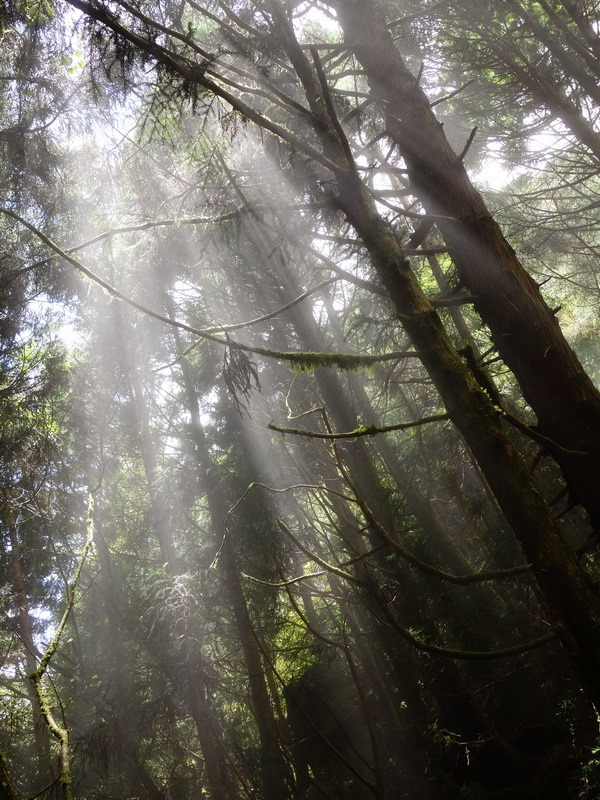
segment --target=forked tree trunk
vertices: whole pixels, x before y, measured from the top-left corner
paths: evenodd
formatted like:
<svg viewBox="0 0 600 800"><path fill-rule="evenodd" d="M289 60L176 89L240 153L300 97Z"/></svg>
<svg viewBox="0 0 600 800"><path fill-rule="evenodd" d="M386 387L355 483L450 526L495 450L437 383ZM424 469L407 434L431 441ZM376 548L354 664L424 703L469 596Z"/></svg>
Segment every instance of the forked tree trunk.
<svg viewBox="0 0 600 800"><path fill-rule="evenodd" d="M435 309L425 295L396 236L378 212L374 201L360 178L332 106L323 96L328 90L298 44L292 28L278 0L271 0L276 30L297 73L315 120L323 151L335 165L338 188L336 202L358 234L406 332L437 389L449 415L470 448L516 536L536 578L550 622L572 658L597 707L600 708L600 598L567 542L538 490L526 464L505 433L497 411L455 349ZM401 123L395 116L388 124L408 139L409 151L408 162L419 167L420 180L429 182L439 155L428 135L432 120L446 150L452 153L414 78L398 71L405 68L373 0L346 0L337 7L348 38L353 42L360 40L359 56L381 68L377 80L385 87L405 90L402 96L408 109L409 123ZM589 403L584 408L600 411L600 397L561 335L556 322L538 294L538 315L532 313L534 328L546 311L562 340L565 358L572 369L562 376L573 379L576 392L585 382ZM504 318L514 317L514 310L505 310L513 298L496 285L493 295L494 314ZM483 234L496 232L501 239L501 253L513 253L486 210L485 220L473 219L473 225L483 224ZM472 189L461 162L454 155L451 173L463 175L472 198L484 202ZM534 283L515 260L513 267L533 297ZM502 284L514 289L519 282L502 262ZM455 194L455 183L448 174L436 190ZM431 118L420 120L418 97L422 96ZM468 237L477 257L482 257L484 248ZM389 70L403 80L390 84ZM475 266L467 249L463 254L470 266ZM392 92L386 99L390 106L397 101ZM600 506L600 498L594 494L589 501ZM462 223L453 222L448 230L463 227ZM600 424L594 433L600 442ZM457 239L464 245L465 231ZM373 91L382 97L378 83ZM524 325L525 317L517 314L517 319ZM371 35L367 42L363 34L367 30ZM397 62L387 60L395 53ZM521 292L513 291L516 302ZM430 164L429 154L437 156ZM529 352L526 342L523 357ZM590 490L594 481L585 484Z"/></svg>

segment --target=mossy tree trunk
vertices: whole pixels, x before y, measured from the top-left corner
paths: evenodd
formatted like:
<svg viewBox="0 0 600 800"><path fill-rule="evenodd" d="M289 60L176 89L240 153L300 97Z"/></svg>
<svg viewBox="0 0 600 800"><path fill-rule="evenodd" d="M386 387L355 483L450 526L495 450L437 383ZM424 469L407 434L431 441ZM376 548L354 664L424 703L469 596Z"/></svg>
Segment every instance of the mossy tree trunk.
<svg viewBox="0 0 600 800"><path fill-rule="evenodd" d="M386 25L383 5L375 0L345 0L335 4L348 46L353 50L363 67L375 100L380 104L389 134L397 145L407 165L412 191L421 201L428 214L437 216L436 224L448 246L461 280L475 298L475 307L489 328L498 352L517 378L525 398L538 417L540 430L564 449L553 449L552 454L561 467L570 489L587 510L594 526L600 523L600 395L563 335L555 315L545 303L537 285L524 269L480 195L471 183L461 158L451 148L426 96L404 62Z"/></svg>
<svg viewBox="0 0 600 800"><path fill-rule="evenodd" d="M8 493L4 497L4 515L8 528L11 552L12 581L14 596L17 606L17 616L18 632L25 649L24 658L26 674L30 675L37 669L36 646L33 633L33 621L30 610L30 596L21 558L21 546L18 526ZM51 746L50 737L38 699L29 681L27 681L27 689L30 701L34 733L37 777L33 785L38 790L52 781L53 777L51 761Z"/></svg>

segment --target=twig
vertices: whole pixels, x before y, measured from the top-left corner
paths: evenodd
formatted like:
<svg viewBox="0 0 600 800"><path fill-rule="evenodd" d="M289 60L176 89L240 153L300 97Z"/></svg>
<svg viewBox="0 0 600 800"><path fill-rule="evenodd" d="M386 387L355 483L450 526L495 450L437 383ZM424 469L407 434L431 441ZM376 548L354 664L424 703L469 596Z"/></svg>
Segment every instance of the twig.
<svg viewBox="0 0 600 800"><path fill-rule="evenodd" d="M566 448L527 425L523 423L504 409L499 409L502 418L503 418L522 433L538 443L543 445L550 453L559 453L563 454L589 458L591 455L591 451L574 450Z"/></svg>
<svg viewBox="0 0 600 800"><path fill-rule="evenodd" d="M457 157L456 162L461 163L466 156L471 146L477 131L479 127L475 126L472 130L464 147L460 154Z"/></svg>
<svg viewBox="0 0 600 800"><path fill-rule="evenodd" d="M441 0L433 5L418 12L406 15L395 20L388 24L388 28L392 29L399 26L427 16L432 12L443 6L448 5L449 0Z"/></svg>
<svg viewBox="0 0 600 800"><path fill-rule="evenodd" d="M430 105L431 109L437 105L447 101L456 96L473 83L475 79L471 79L455 90L431 102Z"/></svg>

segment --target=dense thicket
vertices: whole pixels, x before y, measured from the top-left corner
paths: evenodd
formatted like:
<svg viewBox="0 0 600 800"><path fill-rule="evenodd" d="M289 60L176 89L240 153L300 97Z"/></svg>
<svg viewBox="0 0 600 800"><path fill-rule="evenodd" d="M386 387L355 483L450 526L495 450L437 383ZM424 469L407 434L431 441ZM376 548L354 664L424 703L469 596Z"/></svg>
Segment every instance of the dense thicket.
<svg viewBox="0 0 600 800"><path fill-rule="evenodd" d="M0 359L2 558L0 800L31 798L266 798L473 798L595 798L600 786L596 753L600 699L600 603L596 551L600 513L600 406L597 334L598 19L593 2L382 2L375 0L146 2L3 3L0 97L2 345Z"/></svg>

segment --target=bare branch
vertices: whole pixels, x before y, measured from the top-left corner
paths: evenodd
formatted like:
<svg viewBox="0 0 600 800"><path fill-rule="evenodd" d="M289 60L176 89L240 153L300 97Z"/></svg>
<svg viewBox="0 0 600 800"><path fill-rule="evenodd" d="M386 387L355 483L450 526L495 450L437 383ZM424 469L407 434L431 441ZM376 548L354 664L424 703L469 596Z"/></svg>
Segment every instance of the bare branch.
<svg viewBox="0 0 600 800"><path fill-rule="evenodd" d="M431 108L432 108L442 103L447 101L456 96L473 83L475 79L471 79L461 86L455 90L435 100L430 103Z"/></svg>
<svg viewBox="0 0 600 800"><path fill-rule="evenodd" d="M271 423L267 426L270 429L285 434L289 434L300 435L305 437L331 440L350 439L368 436L374 436L380 433L403 430L436 422L442 421L446 421L450 418L448 414L444 413L407 422L384 426L370 425L360 427L351 431L336 433L313 432L299 429L281 427Z"/></svg>
<svg viewBox="0 0 600 800"><path fill-rule="evenodd" d="M388 28L392 29L399 26L427 16L436 10L448 4L450 0L439 0L441 1L421 11L406 15L395 20L389 23Z"/></svg>
<svg viewBox="0 0 600 800"><path fill-rule="evenodd" d="M457 163L462 162L466 156L472 144L478 129L476 125L472 130L462 151L457 157Z"/></svg>
<svg viewBox="0 0 600 800"><path fill-rule="evenodd" d="M376 355L303 352L286 352L248 345L229 339L223 339L196 327L174 320L139 303L110 284L57 245L36 227L10 209L0 207L0 212L22 224L59 256L88 278L101 287L110 295L120 300L141 313L166 324L226 347L263 356L272 359L287 362L301 370L311 369L317 367L336 367L347 370L372 366L377 363L411 357L418 357L416 353L407 351L392 352Z"/></svg>

